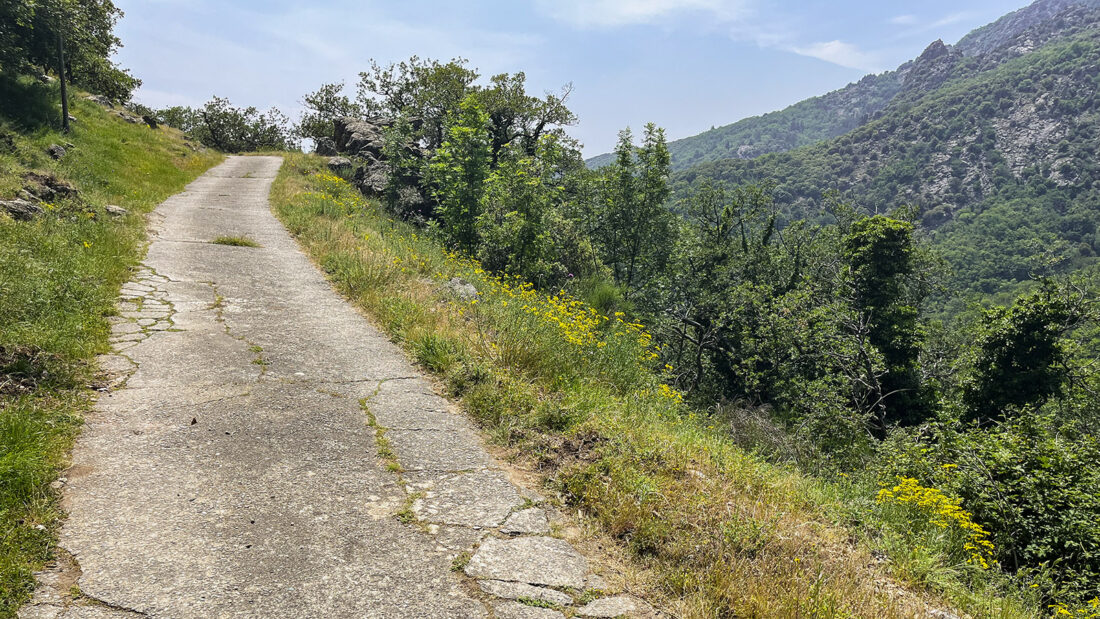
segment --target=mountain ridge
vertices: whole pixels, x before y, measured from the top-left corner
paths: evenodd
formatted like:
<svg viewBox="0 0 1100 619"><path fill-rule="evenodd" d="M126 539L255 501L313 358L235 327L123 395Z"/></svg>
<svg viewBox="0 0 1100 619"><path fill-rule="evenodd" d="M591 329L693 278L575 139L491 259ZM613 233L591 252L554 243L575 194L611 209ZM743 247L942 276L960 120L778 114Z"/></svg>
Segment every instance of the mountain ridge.
<svg viewBox="0 0 1100 619"><path fill-rule="evenodd" d="M911 80L938 81L937 88L901 93L873 120L841 137L749 160L725 159L695 166L675 173L675 189L682 196L703 180L725 184L774 183L774 197L789 219L822 217L824 207L834 194L867 212L888 212L904 204L916 207L920 220L954 270L959 287L993 293L1027 279L1056 263L1067 271L1095 261L1100 249L1096 222L1100 220L1100 168L1095 161L1100 114L1100 9L1077 5L1018 34L995 50L979 56L934 53L912 68Z"/></svg>
<svg viewBox="0 0 1100 619"><path fill-rule="evenodd" d="M934 89L943 83L947 73L938 79L917 81L916 76L928 77L926 72L912 70L931 63L941 68L949 61L952 67L960 62L986 57L980 67L986 70L1007 59L1033 50L1051 37L1018 38L1074 8L1100 8L1100 0L1036 0L1032 4L1012 12L963 36L955 45L945 45L942 40L934 41L917 57L902 64L896 69L866 76L839 89L800 101L783 109L747 118L668 143L673 169L679 171L695 165L726 159L749 159L777 152L783 152L841 136L876 118L900 95ZM610 152L585 160L590 168L599 168L614 161Z"/></svg>

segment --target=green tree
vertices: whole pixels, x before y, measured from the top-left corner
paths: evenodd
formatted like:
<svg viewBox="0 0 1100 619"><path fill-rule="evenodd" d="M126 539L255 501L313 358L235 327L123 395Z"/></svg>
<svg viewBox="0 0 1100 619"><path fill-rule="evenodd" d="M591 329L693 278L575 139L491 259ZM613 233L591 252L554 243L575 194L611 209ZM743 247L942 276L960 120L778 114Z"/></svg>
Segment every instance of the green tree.
<svg viewBox="0 0 1100 619"><path fill-rule="evenodd" d="M543 289L561 286L571 279L584 277L598 272L598 261L591 243L583 234L583 229L568 217L566 203L569 198L565 177L574 171L583 169L579 153L551 134L541 138L533 154L529 155L526 148L518 144L507 146L500 152L498 165L488 178L483 210L478 221L480 244L478 256L487 269L521 276Z"/></svg>
<svg viewBox="0 0 1100 619"><path fill-rule="evenodd" d="M573 87L567 84L558 95L548 94L542 99L528 95L525 89L526 76L522 71L514 74L501 74L491 77L489 86L478 90L478 97L490 120L489 129L491 137L492 163L495 169L501 149L511 144L517 144L529 156L535 156L542 136L555 128L576 124L576 116L564 105Z"/></svg>
<svg viewBox="0 0 1100 619"><path fill-rule="evenodd" d="M292 132L289 119L276 108L261 112L254 107L237 108L226 98L214 97L201 108L194 111L193 115L180 112L174 115L182 119L189 119L193 124L188 132L205 145L226 152L252 152L260 150L286 150L298 147Z"/></svg>
<svg viewBox="0 0 1100 619"><path fill-rule="evenodd" d="M458 114L453 117L446 131L446 138L435 152L427 167L427 177L433 196L438 203L437 212L443 237L448 244L473 254L478 246L477 225L490 168L490 141L487 128L488 118L474 97L468 97L460 104Z"/></svg>
<svg viewBox="0 0 1100 619"><path fill-rule="evenodd" d="M111 58L121 45L121 41L114 33L114 27L123 14L110 0L50 0L43 2L25 2L23 7L11 11L18 19L6 28L4 34L14 31L15 46L7 55L14 55L21 61L18 70L28 65L57 69L59 40L64 41L64 71L67 77L75 83L116 100L126 101L140 84L139 80L114 65Z"/></svg>
<svg viewBox="0 0 1100 619"><path fill-rule="evenodd" d="M360 116L363 112L362 107L343 94L344 84L340 83L324 84L316 91L306 95L301 103L306 108L295 128L295 132L299 137L316 141L322 138L332 138L334 131L333 121L337 118L347 116Z"/></svg>
<svg viewBox="0 0 1100 619"><path fill-rule="evenodd" d="M410 212L410 209L425 206L419 185L423 162L421 154L414 144L414 129L404 117L398 117L392 124L384 129L384 141L382 160L386 170L386 183L382 195L383 204L392 212L405 218L412 217L420 221L429 213L417 212Z"/></svg>
<svg viewBox="0 0 1100 619"><path fill-rule="evenodd" d="M615 280L626 289L628 295L649 283L663 271L671 246L671 236L674 232L673 216L666 206L669 193L668 183L670 159L663 130L650 123L646 125L642 146L634 147L632 134L628 128L620 132L616 151L616 162L604 169L602 208L601 220L598 233L603 251L604 261L611 269Z"/></svg>
<svg viewBox="0 0 1100 619"><path fill-rule="evenodd" d="M924 420L930 412L921 385L918 361L920 342L917 306L922 298L909 283L914 271L913 224L881 215L862 218L853 223L844 240L845 257L850 269L853 306L861 313L866 324L870 343L884 356L886 374L871 388L877 395L881 429L894 422L910 425Z"/></svg>
<svg viewBox="0 0 1100 619"><path fill-rule="evenodd" d="M429 150L437 149L445 139L450 117L456 113L460 105L473 90L473 85L479 76L476 70L468 68L466 59L456 58L446 63L433 60L423 60L413 55L409 60L383 66L371 59L371 69L360 73L357 102L366 112L392 118L402 115L417 127Z"/></svg>
<svg viewBox="0 0 1100 619"><path fill-rule="evenodd" d="M973 420L1003 419L1009 413L1039 404L1062 394L1068 376L1067 357L1062 338L1075 319L1066 297L1051 280L1044 280L1039 289L1017 299L1009 308L991 308L984 313L971 375L964 388L963 400L967 418Z"/></svg>
<svg viewBox="0 0 1100 619"><path fill-rule="evenodd" d="M32 30L35 11L35 5L27 0L0 0L0 71L10 72L21 70L28 60L25 49L28 35Z"/></svg>

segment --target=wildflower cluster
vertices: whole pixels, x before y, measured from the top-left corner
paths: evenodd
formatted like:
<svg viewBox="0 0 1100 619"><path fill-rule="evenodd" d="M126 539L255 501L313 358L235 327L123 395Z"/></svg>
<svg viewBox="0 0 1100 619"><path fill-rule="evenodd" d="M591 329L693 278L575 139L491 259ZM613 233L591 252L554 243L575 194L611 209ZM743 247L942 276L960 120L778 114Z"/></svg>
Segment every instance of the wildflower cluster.
<svg viewBox="0 0 1100 619"><path fill-rule="evenodd" d="M890 488L882 488L875 499L879 503L892 503L912 506L929 515L931 523L943 529L954 529L963 533L967 538L963 548L969 555L968 562L987 570L997 561L993 559L994 545L988 540L989 532L972 520L972 515L961 508L959 499L947 496L938 489L921 486L915 478L899 477L897 484Z"/></svg>
<svg viewBox="0 0 1100 619"><path fill-rule="evenodd" d="M614 317L608 317L562 290L555 294L541 293L535 289L534 285L515 276L493 274L486 272L478 261L456 253L449 253L446 257L448 265L464 270L484 285L478 287L483 296L494 300L504 307L514 303L524 312L557 329L562 340L578 347L606 348L611 338L627 338L638 345L637 361L648 364L658 358L660 347L654 344L652 335L646 331L643 325L626 321L622 312L616 312Z"/></svg>
<svg viewBox="0 0 1100 619"><path fill-rule="evenodd" d="M312 175L317 179L321 181L324 187L322 192L306 192L304 196L320 200L323 205L335 205L347 211L355 211L366 207L366 202L355 188L344 179L331 173L321 172Z"/></svg>
<svg viewBox="0 0 1100 619"><path fill-rule="evenodd" d="M537 290L534 285L517 276L489 273L478 260L457 252L445 253L441 264L424 251L423 239L414 232L386 235L384 243L372 243L371 251L385 254L387 264L396 271L422 273L442 282L456 275L473 283L480 294L457 311L460 316L480 316L494 321L482 334L492 341L485 345L495 353L506 343L494 341L504 335L513 342L509 349L542 349L544 362L551 357L558 359L560 364L579 370L578 362L604 376L612 376L625 387L631 385L639 396L658 398L675 403L683 403L683 395L667 384L659 383L654 386L650 378L638 383L642 376L652 376L661 348L642 324L632 322L621 312L608 316L562 290L553 295ZM321 202L323 212L334 206L342 213L358 213L369 206L346 180L327 172L313 173L319 189L307 195ZM665 366L665 373L671 371L671 366ZM369 241L369 233L361 240Z"/></svg>
<svg viewBox="0 0 1100 619"><path fill-rule="evenodd" d="M551 329L554 338L568 345L564 353L577 360L588 359L598 366L613 365L615 369L605 368L620 378L627 367L634 369L629 374L650 374L661 350L642 324L628 321L622 311L608 316L562 290L554 294L541 293L530 283L517 276L493 274L485 271L480 262L453 251L445 257L448 272L457 272L478 285L479 299L470 302L475 307L491 307L534 319L532 324ZM662 397L678 403L683 401L682 394L665 383L654 389L644 389L638 395ZM437 277L446 277L440 272ZM523 328L516 324L513 328Z"/></svg>
<svg viewBox="0 0 1100 619"><path fill-rule="evenodd" d="M1100 619L1100 598L1094 598L1084 606L1078 607L1070 607L1062 603L1055 604L1050 606L1053 617L1071 617L1077 619Z"/></svg>

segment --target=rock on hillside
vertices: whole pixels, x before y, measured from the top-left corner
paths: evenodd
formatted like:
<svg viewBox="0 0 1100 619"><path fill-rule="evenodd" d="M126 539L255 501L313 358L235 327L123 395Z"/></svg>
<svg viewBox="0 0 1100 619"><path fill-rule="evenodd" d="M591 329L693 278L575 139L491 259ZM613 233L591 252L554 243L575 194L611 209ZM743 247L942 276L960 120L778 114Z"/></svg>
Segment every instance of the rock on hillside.
<svg viewBox="0 0 1100 619"><path fill-rule="evenodd" d="M371 197L380 198L385 194L388 182L389 168L385 161L386 131L393 125L389 120L380 118L364 119L342 116L334 121L334 132L332 140L321 140L318 145L318 154L323 148L324 154L341 155L348 160L348 164L341 163L339 168L350 170L349 178L361 192ZM405 166L406 171L396 195L390 197L394 202L392 206L397 214L407 218L425 217L429 215L430 204L416 187L420 187L419 165ZM414 142L403 144L404 155L409 161L423 160L424 153L420 145Z"/></svg>

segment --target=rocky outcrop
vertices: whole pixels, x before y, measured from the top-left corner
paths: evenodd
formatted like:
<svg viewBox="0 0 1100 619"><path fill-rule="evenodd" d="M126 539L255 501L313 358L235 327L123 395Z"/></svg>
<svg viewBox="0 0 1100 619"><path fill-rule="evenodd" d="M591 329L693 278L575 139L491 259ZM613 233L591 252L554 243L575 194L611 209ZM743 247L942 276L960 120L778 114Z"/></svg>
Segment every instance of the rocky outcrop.
<svg viewBox="0 0 1100 619"><path fill-rule="evenodd" d="M33 172L28 172L23 176L25 192L36 200L44 202L53 202L60 199L79 199L79 192L72 184L61 180L52 175Z"/></svg>
<svg viewBox="0 0 1100 619"><path fill-rule="evenodd" d="M904 79L903 92L907 94L911 93L915 96L921 96L939 87L953 75L953 70L963 57L961 53L948 46L941 40L936 40L926 48L924 52L913 62Z"/></svg>
<svg viewBox="0 0 1100 619"><path fill-rule="evenodd" d="M108 108L113 106L113 102L108 98L102 95L87 95L84 99Z"/></svg>
<svg viewBox="0 0 1100 619"><path fill-rule="evenodd" d="M35 216L43 212L42 208L30 202L23 200L12 200L8 201L0 201L0 212L8 213L13 219L25 221L31 220Z"/></svg>
<svg viewBox="0 0 1100 619"><path fill-rule="evenodd" d="M314 148L314 153L323 156L334 156L338 154L335 143L333 139L325 137L316 140Z"/></svg>
<svg viewBox="0 0 1100 619"><path fill-rule="evenodd" d="M131 124L142 124L145 122L142 117L138 116L126 111L120 110L114 110L112 113L124 121Z"/></svg>
<svg viewBox="0 0 1100 619"><path fill-rule="evenodd" d="M373 197L382 197L390 188L391 170L386 161L386 132L392 125L391 121L379 118L361 119L350 117L342 117L334 120L334 134L332 140L322 139L317 142L316 149L318 154L340 155L339 169L351 171L348 177L363 194ZM429 216L431 207L420 190L421 178L419 164L426 156L421 146L412 140L402 146L402 157L411 164L403 166L405 172L393 180L395 187L389 196L394 213L408 219L417 219ZM334 165L330 159L330 169Z"/></svg>
<svg viewBox="0 0 1100 619"><path fill-rule="evenodd" d="M67 152L65 148L60 145L56 144L51 144L46 150L47 154L54 160L59 160L63 158Z"/></svg>
<svg viewBox="0 0 1100 619"><path fill-rule="evenodd" d="M335 157L330 157L327 163L327 165L331 170L336 171L352 167L352 161L346 157L337 156Z"/></svg>

